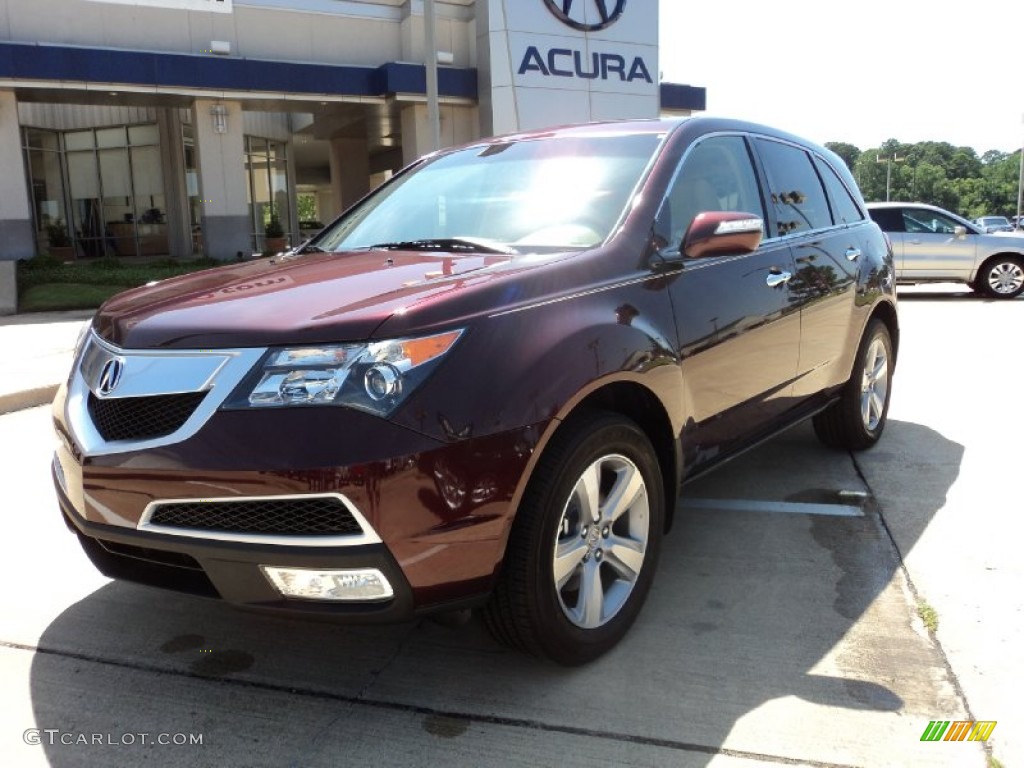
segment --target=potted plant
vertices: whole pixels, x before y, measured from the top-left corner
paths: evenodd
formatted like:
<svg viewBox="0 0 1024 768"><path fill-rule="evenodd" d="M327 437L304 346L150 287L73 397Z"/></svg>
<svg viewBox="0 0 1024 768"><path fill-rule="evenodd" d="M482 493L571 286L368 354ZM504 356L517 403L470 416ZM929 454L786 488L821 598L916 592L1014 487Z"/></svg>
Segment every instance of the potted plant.
<svg viewBox="0 0 1024 768"><path fill-rule="evenodd" d="M48 251L54 257L62 261L71 260L75 259L75 252L73 242L63 221L58 219L52 223L47 225L46 229L48 240Z"/></svg>
<svg viewBox="0 0 1024 768"><path fill-rule="evenodd" d="M264 250L275 254L288 249L288 241L285 235L284 229L276 212L272 212L264 230L265 244Z"/></svg>

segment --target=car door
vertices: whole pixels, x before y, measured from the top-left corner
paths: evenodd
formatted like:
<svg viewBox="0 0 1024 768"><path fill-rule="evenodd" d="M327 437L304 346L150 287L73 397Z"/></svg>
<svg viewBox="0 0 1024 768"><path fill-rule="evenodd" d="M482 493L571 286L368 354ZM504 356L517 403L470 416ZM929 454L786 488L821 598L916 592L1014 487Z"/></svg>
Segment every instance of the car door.
<svg viewBox="0 0 1024 768"><path fill-rule="evenodd" d="M957 228L965 228L963 223L931 208L906 206L900 209L903 221L902 256L902 269L898 271L898 276L910 280L936 280L947 279L964 282L969 280L974 268L977 252L976 235L970 228L961 234L957 234Z"/></svg>
<svg viewBox="0 0 1024 768"><path fill-rule="evenodd" d="M865 250L872 247L869 236L873 232L878 239L874 226L866 223L864 214L832 167L824 160L799 145L759 136L754 142L757 155L764 167L769 193L768 215L776 230L788 241L792 250L796 271L789 285L791 305L801 311L801 340L797 373L792 394L795 404L849 377L849 349L860 261Z"/></svg>
<svg viewBox="0 0 1024 768"><path fill-rule="evenodd" d="M694 438L684 446L689 462L711 460L765 427L787 409L797 365L800 333L798 313L794 311L788 284L795 270L788 244L769 237L755 252L743 255L684 258L681 272L672 280L669 291L675 313L682 370ZM765 218L762 195L746 138L736 134L708 136L690 148L684 156L659 212L658 227L668 242L667 252L678 251L686 230L696 214L706 211L741 211Z"/></svg>

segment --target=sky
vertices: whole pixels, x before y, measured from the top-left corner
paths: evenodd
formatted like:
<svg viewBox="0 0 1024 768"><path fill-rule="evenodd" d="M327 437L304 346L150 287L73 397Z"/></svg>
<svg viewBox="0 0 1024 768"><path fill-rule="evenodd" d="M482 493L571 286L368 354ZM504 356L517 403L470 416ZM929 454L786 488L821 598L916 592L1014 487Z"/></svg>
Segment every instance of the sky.
<svg viewBox="0 0 1024 768"><path fill-rule="evenodd" d="M719 0L715 2L659 0L660 67L664 81L707 88L707 115L734 117L770 125L820 143L838 141L850 143L862 150L878 146L890 137L906 143L932 140L973 147L979 155L990 149L1011 153L1024 145L1024 4L1019 0L976 0L963 6L915 0L855 0L843 4L833 0L773 2L766 0Z"/></svg>

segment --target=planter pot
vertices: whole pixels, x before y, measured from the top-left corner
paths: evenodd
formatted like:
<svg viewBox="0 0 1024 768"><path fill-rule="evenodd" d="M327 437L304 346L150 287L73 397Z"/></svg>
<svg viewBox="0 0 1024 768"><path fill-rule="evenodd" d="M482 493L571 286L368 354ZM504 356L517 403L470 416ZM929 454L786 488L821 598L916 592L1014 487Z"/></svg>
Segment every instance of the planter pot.
<svg viewBox="0 0 1024 768"><path fill-rule="evenodd" d="M49 245L48 250L49 254L62 262L75 260L76 256L74 246L57 246Z"/></svg>
<svg viewBox="0 0 1024 768"><path fill-rule="evenodd" d="M288 239L284 237L265 237L265 250L276 254L286 250L289 248Z"/></svg>

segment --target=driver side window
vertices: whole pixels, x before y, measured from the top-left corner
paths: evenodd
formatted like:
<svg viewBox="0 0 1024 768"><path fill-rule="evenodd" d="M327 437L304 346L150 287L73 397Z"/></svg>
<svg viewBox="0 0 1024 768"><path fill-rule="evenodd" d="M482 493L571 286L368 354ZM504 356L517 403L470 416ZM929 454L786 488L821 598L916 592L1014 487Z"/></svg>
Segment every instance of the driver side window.
<svg viewBox="0 0 1024 768"><path fill-rule="evenodd" d="M959 223L934 211L912 209L904 212L904 221L907 232L923 233L953 234Z"/></svg>
<svg viewBox="0 0 1024 768"><path fill-rule="evenodd" d="M687 152L664 200L659 215L659 230L667 240L669 248L678 249L691 222L698 213L712 211L730 211L754 213L763 220L764 214L757 181L745 140L739 136L716 136L702 140Z"/></svg>

